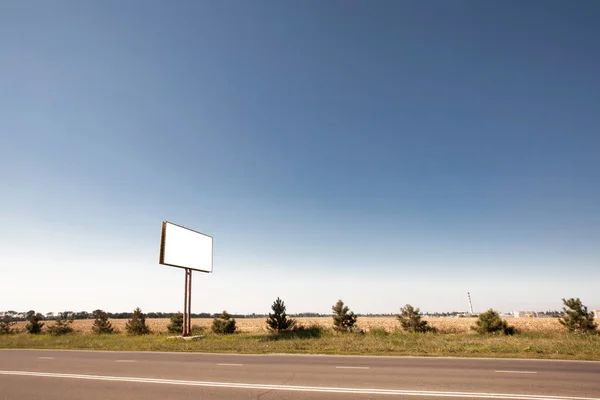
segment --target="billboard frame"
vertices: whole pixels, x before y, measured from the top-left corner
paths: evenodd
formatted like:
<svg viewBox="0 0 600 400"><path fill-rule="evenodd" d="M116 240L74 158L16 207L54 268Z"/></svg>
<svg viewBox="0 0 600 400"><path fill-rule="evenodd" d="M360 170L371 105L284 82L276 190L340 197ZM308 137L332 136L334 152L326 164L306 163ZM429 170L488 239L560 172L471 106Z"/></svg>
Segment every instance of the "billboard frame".
<svg viewBox="0 0 600 400"><path fill-rule="evenodd" d="M192 270L207 273L212 273L213 268L214 264L214 238L211 236L201 232L167 221L163 221L162 224L160 245L159 264L173 267ZM207 237L211 239L211 269L210 271L178 265L164 262L165 250L166 234L166 230L167 224L169 224L192 232Z"/></svg>

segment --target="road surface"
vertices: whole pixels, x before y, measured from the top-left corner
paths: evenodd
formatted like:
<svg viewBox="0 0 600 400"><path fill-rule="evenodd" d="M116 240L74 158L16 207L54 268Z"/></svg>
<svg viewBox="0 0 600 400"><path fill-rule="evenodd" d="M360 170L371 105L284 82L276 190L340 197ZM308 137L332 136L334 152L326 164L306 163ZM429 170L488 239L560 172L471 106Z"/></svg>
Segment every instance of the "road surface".
<svg viewBox="0 0 600 400"><path fill-rule="evenodd" d="M30 399L67 400L98 399L106 400L209 399L292 399L296 400L317 399L347 399L486 398L535 400L558 399L600 399L600 362L488 359L284 355L240 355L185 353L56 351L50 350L0 350L0 400Z"/></svg>

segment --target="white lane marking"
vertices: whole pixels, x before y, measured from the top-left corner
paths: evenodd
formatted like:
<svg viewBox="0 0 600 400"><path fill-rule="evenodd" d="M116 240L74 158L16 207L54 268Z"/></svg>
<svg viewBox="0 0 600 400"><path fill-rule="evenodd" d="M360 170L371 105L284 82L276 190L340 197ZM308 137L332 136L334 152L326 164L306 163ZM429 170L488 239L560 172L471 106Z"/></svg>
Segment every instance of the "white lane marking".
<svg viewBox="0 0 600 400"><path fill-rule="evenodd" d="M223 366L243 366L243 364L226 363L219 363L216 365Z"/></svg>
<svg viewBox="0 0 600 400"><path fill-rule="evenodd" d="M40 359L44 359L49 360L54 359L54 357L37 357Z"/></svg>
<svg viewBox="0 0 600 400"><path fill-rule="evenodd" d="M555 396L551 395L540 395L518 394L463 392L437 391L391 389L362 388L330 387L296 386L263 384L197 381L190 381L148 378L70 374L17 371L8 371L0 370L0 375L28 376L43 377L122 382L176 385L190 386L247 389L262 390L296 391L303 392L338 393L409 396L424 396L501 399L520 400L600 400L600 398Z"/></svg>
<svg viewBox="0 0 600 400"><path fill-rule="evenodd" d="M496 373L509 373L526 374L537 374L537 372L535 371L515 371L501 370L497 370Z"/></svg>
<svg viewBox="0 0 600 400"><path fill-rule="evenodd" d="M336 369L370 369L370 367L352 366L336 366Z"/></svg>
<svg viewBox="0 0 600 400"><path fill-rule="evenodd" d="M135 360L133 360L124 359L120 360L116 360L116 362L132 363L137 361Z"/></svg>

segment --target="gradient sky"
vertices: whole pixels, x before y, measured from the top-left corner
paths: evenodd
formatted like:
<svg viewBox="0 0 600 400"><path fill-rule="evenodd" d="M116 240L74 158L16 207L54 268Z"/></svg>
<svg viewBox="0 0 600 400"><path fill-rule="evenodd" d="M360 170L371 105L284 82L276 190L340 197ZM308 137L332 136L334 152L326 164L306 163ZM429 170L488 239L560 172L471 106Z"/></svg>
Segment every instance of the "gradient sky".
<svg viewBox="0 0 600 400"><path fill-rule="evenodd" d="M600 309L600 5L595 1L175 1L60 1L1 2L0 9L0 221L0 309L51 311L104 309L110 311L171 311L182 310L184 271L158 265L160 225L164 219L214 236L214 274L194 273L193 312L265 313L278 295L286 302L289 312L328 312L339 297L358 313L394 312L408 302L426 311L468 310L467 291L472 293L475 310L560 310L562 297L578 297L591 308Z"/></svg>

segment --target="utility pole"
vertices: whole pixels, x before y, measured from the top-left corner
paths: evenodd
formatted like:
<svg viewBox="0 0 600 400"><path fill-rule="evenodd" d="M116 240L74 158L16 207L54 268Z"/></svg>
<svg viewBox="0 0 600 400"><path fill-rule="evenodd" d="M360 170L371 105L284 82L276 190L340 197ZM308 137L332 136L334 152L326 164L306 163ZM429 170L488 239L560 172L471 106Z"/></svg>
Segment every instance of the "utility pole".
<svg viewBox="0 0 600 400"><path fill-rule="evenodd" d="M473 309L470 293L470 292L467 293L468 297L469 305L470 314L474 314Z"/></svg>

